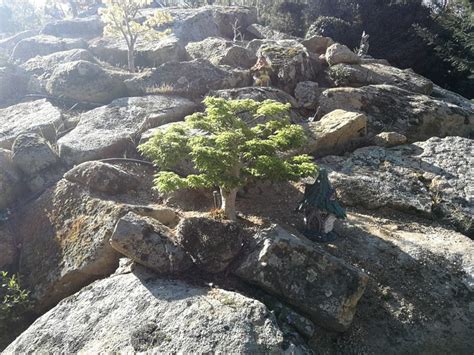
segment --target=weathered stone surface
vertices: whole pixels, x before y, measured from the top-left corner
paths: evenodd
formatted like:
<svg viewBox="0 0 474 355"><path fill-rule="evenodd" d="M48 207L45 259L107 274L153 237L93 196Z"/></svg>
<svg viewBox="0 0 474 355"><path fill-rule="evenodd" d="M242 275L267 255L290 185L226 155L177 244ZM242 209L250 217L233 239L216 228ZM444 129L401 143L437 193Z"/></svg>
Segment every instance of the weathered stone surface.
<svg viewBox="0 0 474 355"><path fill-rule="evenodd" d="M41 34L55 36L65 38L91 38L98 37L102 35L104 25L98 16L92 16L92 17L68 19L50 22L45 25L41 31Z"/></svg>
<svg viewBox="0 0 474 355"><path fill-rule="evenodd" d="M404 144L407 142L407 138L405 136L395 132L382 132L374 137L373 139L373 143L378 146L385 147L391 147Z"/></svg>
<svg viewBox="0 0 474 355"><path fill-rule="evenodd" d="M264 289L282 298L291 305L308 315L318 325L336 331L345 331L350 325L355 313L357 304L365 289L368 277L360 271L316 247L310 242L286 231L277 225L262 231L256 236L257 246L242 262L235 272L239 277Z"/></svg>
<svg viewBox="0 0 474 355"><path fill-rule="evenodd" d="M49 141L52 142L56 141L56 132L60 129L63 124L62 116L61 112L47 101L43 99L19 104L0 110L0 117L2 117L2 122L0 122L0 148L10 149L14 141L20 134L27 133L37 133Z"/></svg>
<svg viewBox="0 0 474 355"><path fill-rule="evenodd" d="M243 230L237 223L229 221L220 221L204 217L192 217L182 219L177 228L176 237L178 242L188 253L191 257L195 265L204 271L211 273L219 273L226 269L239 253L242 248L243 238Z"/></svg>
<svg viewBox="0 0 474 355"><path fill-rule="evenodd" d="M448 137L443 139L433 138L426 141L389 149L378 147L369 147L356 150L349 158L339 157L326 157L319 162L333 171L330 175L331 182L338 191L338 195L342 202L348 205L374 209L385 207L409 213L416 213L447 222L453 225L461 232L473 238L474 234L474 226L472 217L474 213L473 196L474 182L472 174L472 158L474 151L474 144L472 140L459 137Z"/></svg>
<svg viewBox="0 0 474 355"><path fill-rule="evenodd" d="M89 188L90 190L114 195L136 189L140 184L139 178L120 168L109 164L98 161L91 161L80 164L76 166L65 174L64 178L71 182L79 184Z"/></svg>
<svg viewBox="0 0 474 355"><path fill-rule="evenodd" d="M164 88L173 93L194 97L199 97L206 94L211 90L216 90L228 88L242 87L251 85L251 77L249 71L243 70L236 70L226 67L213 65L206 60L199 59L187 62L171 62L162 65L154 71L139 75L125 82L130 92L135 95L140 95L146 93L152 93L160 90Z"/></svg>
<svg viewBox="0 0 474 355"><path fill-rule="evenodd" d="M22 172L28 176L31 176L38 173L59 163L59 155L53 149L48 141L35 133L29 133L25 134L22 134L17 137L12 147L12 161Z"/></svg>
<svg viewBox="0 0 474 355"><path fill-rule="evenodd" d="M178 245L170 229L153 219L140 216L132 212L130 212L119 220L110 239L110 243L113 248L137 263L147 267L161 275L179 274L184 272L192 266L191 260L183 248Z"/></svg>
<svg viewBox="0 0 474 355"><path fill-rule="evenodd" d="M9 207L20 195L24 188L22 183L21 176L13 164L10 151L0 148L0 210Z"/></svg>
<svg viewBox="0 0 474 355"><path fill-rule="evenodd" d="M205 59L216 65L228 65L235 68L242 68L246 69L251 67L255 63L256 59L246 48L236 45L232 42L221 38L208 38L199 42L191 42L186 47L186 51L192 59Z"/></svg>
<svg viewBox="0 0 474 355"><path fill-rule="evenodd" d="M183 45L175 36L170 36L159 40L147 40L139 37L135 50L135 64L139 67L157 67L167 62L186 60L186 53ZM127 58L128 49L125 41L121 38L102 37L93 40L89 42L89 49L94 55L103 60L114 65L118 65L126 67L128 64L128 56Z"/></svg>
<svg viewBox="0 0 474 355"><path fill-rule="evenodd" d="M82 60L62 64L56 67L46 85L46 89L50 95L66 99L75 100L81 102L108 103L117 98L127 96L127 90L122 80L111 73L105 70L97 64Z"/></svg>
<svg viewBox="0 0 474 355"><path fill-rule="evenodd" d="M37 56L28 60L20 66L26 72L30 74L39 75L46 73L51 74L57 66L64 63L82 60L87 61L94 63L95 59L91 52L87 50L83 49L73 49L67 51L57 52L49 55L43 56Z"/></svg>
<svg viewBox="0 0 474 355"><path fill-rule="evenodd" d="M13 50L17 43L24 39L35 36L38 34L38 30L27 30L15 34L9 37L0 40L0 50L9 53Z"/></svg>
<svg viewBox="0 0 474 355"><path fill-rule="evenodd" d="M304 46L295 41L279 41L274 44L263 44L259 50L259 54L263 55L271 66L271 82L272 86L276 86L289 93L293 93L298 82L312 80L315 74L315 70L313 63L307 50Z"/></svg>
<svg viewBox="0 0 474 355"><path fill-rule="evenodd" d="M133 273L117 275L96 282L65 300L38 320L5 350L5 354L36 352L61 353L135 353L139 352L156 353L283 353L283 335L278 326L274 317L263 304L234 292L191 286L181 281L168 281L136 269ZM298 353L303 351L290 343L287 352Z"/></svg>
<svg viewBox="0 0 474 355"><path fill-rule="evenodd" d="M320 88L318 83L310 81L304 81L299 83L298 83L295 89L295 97L298 102L299 106L309 109L317 109L319 97L323 90L324 89Z"/></svg>
<svg viewBox="0 0 474 355"><path fill-rule="evenodd" d="M433 87L431 80L427 79L422 76L415 73L411 69L402 70L391 66L373 63L374 64L363 64L359 65L343 64L339 64L332 67L330 71L334 70L342 72L343 77L341 85L348 86L361 86L383 84L393 85L412 92L429 95L432 91Z"/></svg>
<svg viewBox="0 0 474 355"><path fill-rule="evenodd" d="M115 100L110 104L82 114L78 126L58 141L60 154L68 163L75 164L90 160L117 157L121 157L129 149L134 149L134 141L139 139L140 134L150 128L155 127L171 122L180 120L195 110L196 104L183 98L159 95L152 96L125 98Z"/></svg>
<svg viewBox="0 0 474 355"><path fill-rule="evenodd" d="M305 151L315 156L322 156L332 154L340 154L359 144L361 139L366 136L367 128L367 116L361 113L344 111L345 110L336 110L324 116L320 121L315 122L311 122L304 124L309 137L309 141L305 147Z"/></svg>
<svg viewBox="0 0 474 355"><path fill-rule="evenodd" d="M433 136L443 137L449 135L469 136L474 130L474 112L449 103L431 98L427 96L410 92L394 86L386 85L370 85L359 88L335 88L324 91L319 98L321 114L325 114L336 109L343 109L349 111L359 111L367 114L369 123L368 128L370 136L386 131L393 131L405 135L409 142L427 139Z"/></svg>
<svg viewBox="0 0 474 355"><path fill-rule="evenodd" d="M280 40L294 39L294 37L285 33L274 30L267 26L260 25L260 24L255 23L247 27L247 32L257 39L261 39Z"/></svg>
<svg viewBox="0 0 474 355"><path fill-rule="evenodd" d="M333 66L334 65L342 63L351 64L357 64L361 62L360 57L352 51L346 46L338 43L335 43L327 48L326 55L326 59L329 65Z"/></svg>
<svg viewBox="0 0 474 355"><path fill-rule="evenodd" d="M42 312L53 306L59 301L77 291L94 280L111 274L118 265L119 254L110 246L109 240L116 223L127 211L125 206L109 201L99 199L91 195L88 190L79 185L71 183L66 180L61 180L53 187L45 192L36 200L26 206L16 217L15 223L18 241L22 243L20 267L25 276L24 281L27 287L31 290L36 310Z"/></svg>
<svg viewBox="0 0 474 355"><path fill-rule="evenodd" d="M334 42L331 38L317 35L307 38L300 43L305 46L309 52L312 52L320 55L326 53L327 48L334 44Z"/></svg>
<svg viewBox="0 0 474 355"><path fill-rule="evenodd" d="M16 100L22 98L26 94L28 81L28 77L22 69L12 65L5 67L0 67L0 83L2 83L0 86L0 105L9 104L10 101Z"/></svg>
<svg viewBox="0 0 474 355"><path fill-rule="evenodd" d="M442 88L437 85L433 85L433 90L431 96L456 105L464 108L471 111L474 111L474 103L470 100L456 93Z"/></svg>
<svg viewBox="0 0 474 355"><path fill-rule="evenodd" d="M87 46L86 42L81 39L66 39L45 35L40 35L31 37L21 40L15 47L12 54L11 59L15 61L24 62L36 56L43 56L62 51L79 48L86 48Z"/></svg>
<svg viewBox="0 0 474 355"><path fill-rule="evenodd" d="M7 222L0 219L0 270L4 270L8 266L14 263L16 259L17 255L17 247L15 244L14 236L13 235L7 226L6 227Z"/></svg>

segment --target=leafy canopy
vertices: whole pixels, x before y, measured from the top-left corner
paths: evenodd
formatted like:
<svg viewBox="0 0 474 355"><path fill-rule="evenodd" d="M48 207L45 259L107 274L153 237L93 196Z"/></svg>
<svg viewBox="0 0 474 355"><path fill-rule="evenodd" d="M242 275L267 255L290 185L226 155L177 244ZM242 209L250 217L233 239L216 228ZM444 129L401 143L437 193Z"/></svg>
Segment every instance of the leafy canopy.
<svg viewBox="0 0 474 355"><path fill-rule="evenodd" d="M151 5L152 0L103 0L105 7L100 10L101 17L105 24L104 35L115 37L122 37L126 40L128 47L133 47L139 36L143 36L145 39L152 40L161 38L169 34L169 30L161 32L155 30L155 27L172 22L173 19L169 13L162 11L155 11L154 14L142 22L138 20L141 9Z"/></svg>
<svg viewBox="0 0 474 355"><path fill-rule="evenodd" d="M250 99L240 100L228 100L208 96L204 101L206 108L204 112L195 113L187 117L184 122L174 124L165 131L160 131L146 143L139 147L140 151L152 160L161 171L156 175L155 184L160 191L167 192L183 188L208 188L218 186L226 191L244 186L250 181L260 180L283 181L295 181L302 177L313 175L316 168L308 155L291 155L292 150L302 147L306 140L303 128L298 125L290 124L288 114L290 105L268 100L260 103ZM190 159L198 173L184 177L167 170L171 169L186 158ZM246 121L241 117L250 117L250 122ZM252 125L258 121L265 122Z"/></svg>

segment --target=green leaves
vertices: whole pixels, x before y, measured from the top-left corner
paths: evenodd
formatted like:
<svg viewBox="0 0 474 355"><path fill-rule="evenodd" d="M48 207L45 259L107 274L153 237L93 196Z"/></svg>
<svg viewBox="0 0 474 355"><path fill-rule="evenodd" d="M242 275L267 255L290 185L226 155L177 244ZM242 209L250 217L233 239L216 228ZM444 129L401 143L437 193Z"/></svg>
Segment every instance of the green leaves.
<svg viewBox="0 0 474 355"><path fill-rule="evenodd" d="M208 96L204 101L206 108L204 113L196 113L187 117L184 122L175 124L165 131L158 131L155 136L139 148L143 155L151 159L158 168L165 170L175 167L184 160L190 161L198 174L181 177L174 173L163 171L158 173L154 183L160 191L167 192L183 188L196 188L217 186L226 189L231 189L243 186L250 180L265 180L282 181L295 180L315 173L316 167L308 155L291 156L291 152L303 146L307 140L302 126L290 124L288 114L290 105L268 100L263 102L251 100L228 100ZM246 122L242 117L250 117L250 122ZM259 121L264 121L264 123L254 124Z"/></svg>

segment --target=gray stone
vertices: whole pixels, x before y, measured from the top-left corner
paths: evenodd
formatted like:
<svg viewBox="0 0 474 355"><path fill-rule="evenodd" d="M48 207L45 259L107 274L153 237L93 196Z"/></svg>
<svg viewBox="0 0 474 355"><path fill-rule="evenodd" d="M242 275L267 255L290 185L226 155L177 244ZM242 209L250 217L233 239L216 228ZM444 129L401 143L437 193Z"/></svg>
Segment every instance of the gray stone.
<svg viewBox="0 0 474 355"><path fill-rule="evenodd" d="M246 48L236 45L232 42L221 38L208 38L199 42L191 42L186 46L186 50L192 59L204 59L208 60L215 65L228 65L235 68L241 68L248 69L255 63L256 59Z"/></svg>
<svg viewBox="0 0 474 355"><path fill-rule="evenodd" d="M63 64L56 67L46 85L47 92L53 96L75 101L107 104L113 100L118 98L127 96L127 90L122 80L98 65L84 60L80 60Z"/></svg>
<svg viewBox="0 0 474 355"><path fill-rule="evenodd" d="M309 139L304 151L318 157L331 154L340 154L360 144L361 139L366 136L367 128L367 115L356 112L350 112L342 110L335 110L323 117L320 121L307 123L303 125L308 133Z"/></svg>
<svg viewBox="0 0 474 355"><path fill-rule="evenodd" d="M27 133L37 133L49 141L56 142L56 134L63 125L63 121L61 112L47 101L43 99L19 104L0 110L0 117L2 117L2 122L0 122L0 148L10 149L14 141L20 134Z"/></svg>
<svg viewBox="0 0 474 355"><path fill-rule="evenodd" d="M242 248L243 238L243 230L237 223L229 221L220 221L204 217L193 217L182 219L177 228L176 237L178 242L188 253L197 267L209 273L218 273L224 271L237 256L240 252Z"/></svg>
<svg viewBox="0 0 474 355"><path fill-rule="evenodd" d="M139 67L157 67L167 62L180 61L185 60L186 54L183 44L174 35L157 40L150 40L139 37L135 49L135 65ZM106 37L100 37L89 42L89 49L94 55L103 60L114 65L118 65L126 68L128 64L128 49L126 43L122 38Z"/></svg>
<svg viewBox="0 0 474 355"><path fill-rule="evenodd" d="M230 88L249 86L251 83L251 77L249 71L232 69L224 66L216 66L205 60L199 59L187 62L173 62L164 64L152 72L147 72L136 76L136 77L125 82L130 92L134 95L141 95L145 93L153 93L165 89L171 93L194 97L199 97L206 94L211 90L216 90Z"/></svg>
<svg viewBox="0 0 474 355"><path fill-rule="evenodd" d="M130 191L135 189L141 184L138 176L133 175L119 167L97 161L91 161L80 164L76 166L65 174L64 178L71 182L82 185L93 191L101 192L113 195Z"/></svg>
<svg viewBox="0 0 474 355"><path fill-rule="evenodd" d="M92 16L92 17L68 19L50 22L45 25L41 31L41 34L55 36L63 38L89 38L100 37L103 31L104 25L98 16Z"/></svg>
<svg viewBox="0 0 474 355"><path fill-rule="evenodd" d="M370 147L358 149L349 157L327 157L321 160L320 164L331 169L330 179L342 202L350 206L359 206L369 209L389 208L407 213L413 213L443 221L455 226L457 230L471 237L474 237L474 226L472 217L474 213L473 202L474 181L472 175L472 159L474 152L473 140L459 137L448 137L443 139L435 138L409 145L392 148Z"/></svg>
<svg viewBox="0 0 474 355"><path fill-rule="evenodd" d="M474 103L470 100L458 94L448 90L442 88L437 85L433 85L433 90L431 96L456 105L464 108L471 111L474 111Z"/></svg>
<svg viewBox="0 0 474 355"><path fill-rule="evenodd" d="M234 292L192 286L181 281L171 281L160 279L137 268L133 273L116 275L107 279L98 281L65 300L49 312L40 318L5 350L5 354L42 352L55 353L135 353L139 352L154 353L283 353L284 338L274 317L262 303ZM299 353L303 351L290 343L286 345L288 353Z"/></svg>
<svg viewBox="0 0 474 355"><path fill-rule="evenodd" d="M433 87L433 83L429 80L420 75L419 75L408 69L402 70L391 66L373 63L375 64L363 64L359 65L343 64L339 64L331 67L330 71L340 71L344 77L342 78L343 82L339 84L346 86L352 86L356 87L361 86L383 84L393 85L412 92L429 95L432 91Z"/></svg>
<svg viewBox="0 0 474 355"><path fill-rule="evenodd" d="M315 109L318 107L318 103L319 97L323 90L324 89L320 88L318 83L310 81L305 81L298 83L295 89L295 97L298 102L299 106L308 109Z"/></svg>
<svg viewBox="0 0 474 355"><path fill-rule="evenodd" d="M66 39L45 35L39 35L37 36L31 37L21 40L14 48L11 58L14 61L24 62L36 56L45 56L57 52L80 48L87 48L87 43L81 39Z"/></svg>
<svg viewBox="0 0 474 355"><path fill-rule="evenodd" d="M325 54L327 50L327 48L334 44L334 42L331 38L317 35L307 38L300 43L305 46L309 52L312 52L318 54L318 55Z"/></svg>
<svg viewBox="0 0 474 355"><path fill-rule="evenodd" d="M49 55L43 56L37 56L28 60L20 66L26 72L30 74L39 75L46 73L51 74L58 65L70 62L82 60L92 62L92 63L96 62L94 56L88 50L82 49L73 49L67 51L57 52Z"/></svg>
<svg viewBox="0 0 474 355"><path fill-rule="evenodd" d="M0 85L0 106L7 104L11 105L13 101L14 102L22 98L26 94L29 79L27 74L20 68L12 65L9 65L5 67L0 67L0 82L3 85ZM3 83L9 83L5 86Z"/></svg>
<svg viewBox="0 0 474 355"><path fill-rule="evenodd" d="M295 39L295 37L279 31L271 29L270 27L261 25L256 23L253 24L247 27L247 32L251 34L254 38L259 39L281 40L294 39Z"/></svg>
<svg viewBox="0 0 474 355"><path fill-rule="evenodd" d="M404 144L407 142L407 138L405 136L395 132L382 132L374 137L373 139L373 143L378 146L385 147L391 147Z"/></svg>
<svg viewBox="0 0 474 355"><path fill-rule="evenodd" d="M21 176L18 171L13 164L10 151L0 148L0 211L8 207L20 196L24 189L22 182Z"/></svg>
<svg viewBox="0 0 474 355"><path fill-rule="evenodd" d="M11 53L18 42L19 42L24 39L38 35L38 31L36 30L27 30L15 34L9 37L0 40L0 50L7 53Z"/></svg>
<svg viewBox="0 0 474 355"><path fill-rule="evenodd" d="M357 64L361 62L360 57L346 46L338 43L335 43L327 48L326 55L326 59L329 65L331 66L342 63L351 64Z"/></svg>
<svg viewBox="0 0 474 355"><path fill-rule="evenodd" d="M58 154L53 149L48 141L36 133L29 133L25 134L22 134L17 137L12 147L12 160L16 167L24 173L25 175L30 176L37 174L46 169L51 168L58 164L60 160Z"/></svg>
<svg viewBox="0 0 474 355"><path fill-rule="evenodd" d="M148 217L140 216L132 212L130 212L119 220L114 230L110 239L110 243L113 248L137 263L147 267L161 275L181 274L187 270L192 266L191 260L182 247L179 246L173 236L172 231L162 224Z"/></svg>
<svg viewBox="0 0 474 355"><path fill-rule="evenodd" d="M85 113L80 116L80 121L76 128L67 134L58 141L60 156L70 164L77 164L85 161L116 157L122 157L127 150L133 149L141 134L150 128L156 127L167 123L181 120L196 109L196 104L184 98L157 95L152 96L125 98L115 100L110 104Z"/></svg>
<svg viewBox="0 0 474 355"><path fill-rule="evenodd" d="M17 257L17 245L15 245L15 239L12 233L0 222L0 270L4 270L15 262Z"/></svg>
<svg viewBox="0 0 474 355"><path fill-rule="evenodd" d="M343 109L347 111L358 111L367 114L369 135L372 136L385 131L393 131L405 135L409 142L424 140L434 136L443 137L449 135L469 136L474 130L474 111L469 110L444 101L437 100L425 95L413 93L391 85L370 85L359 88L339 88L329 89L323 92L319 99L321 115L337 109Z"/></svg>
<svg viewBox="0 0 474 355"><path fill-rule="evenodd" d="M241 264L235 271L236 275L249 282L256 285L281 298L303 313L308 315L317 325L336 331L346 331L353 320L357 304L364 291L369 278L360 271L316 247L309 241L274 225L256 235L256 245L249 255L244 258Z"/></svg>
<svg viewBox="0 0 474 355"><path fill-rule="evenodd" d="M45 192L40 197L24 207L14 220L17 240L22 243L20 267L23 273L25 286L30 289L35 311L40 312L46 311L62 299L76 292L96 279L110 275L118 266L119 255L109 244L110 237L117 221L128 212L128 208L109 199L103 200L91 195L87 188L63 179Z"/></svg>

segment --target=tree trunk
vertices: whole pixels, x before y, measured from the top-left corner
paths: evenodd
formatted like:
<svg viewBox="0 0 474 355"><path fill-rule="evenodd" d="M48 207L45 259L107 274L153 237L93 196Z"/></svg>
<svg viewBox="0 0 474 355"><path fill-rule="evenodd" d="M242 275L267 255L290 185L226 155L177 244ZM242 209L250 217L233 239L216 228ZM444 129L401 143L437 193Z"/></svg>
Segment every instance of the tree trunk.
<svg viewBox="0 0 474 355"><path fill-rule="evenodd" d="M236 198L238 189L236 188L228 190L220 189L222 201L222 205L221 207L224 212L225 216L229 219L235 221L237 220L236 209Z"/></svg>
<svg viewBox="0 0 474 355"><path fill-rule="evenodd" d="M135 61L134 48L133 46L128 48L128 68L131 73L135 73L136 70L135 65Z"/></svg>

